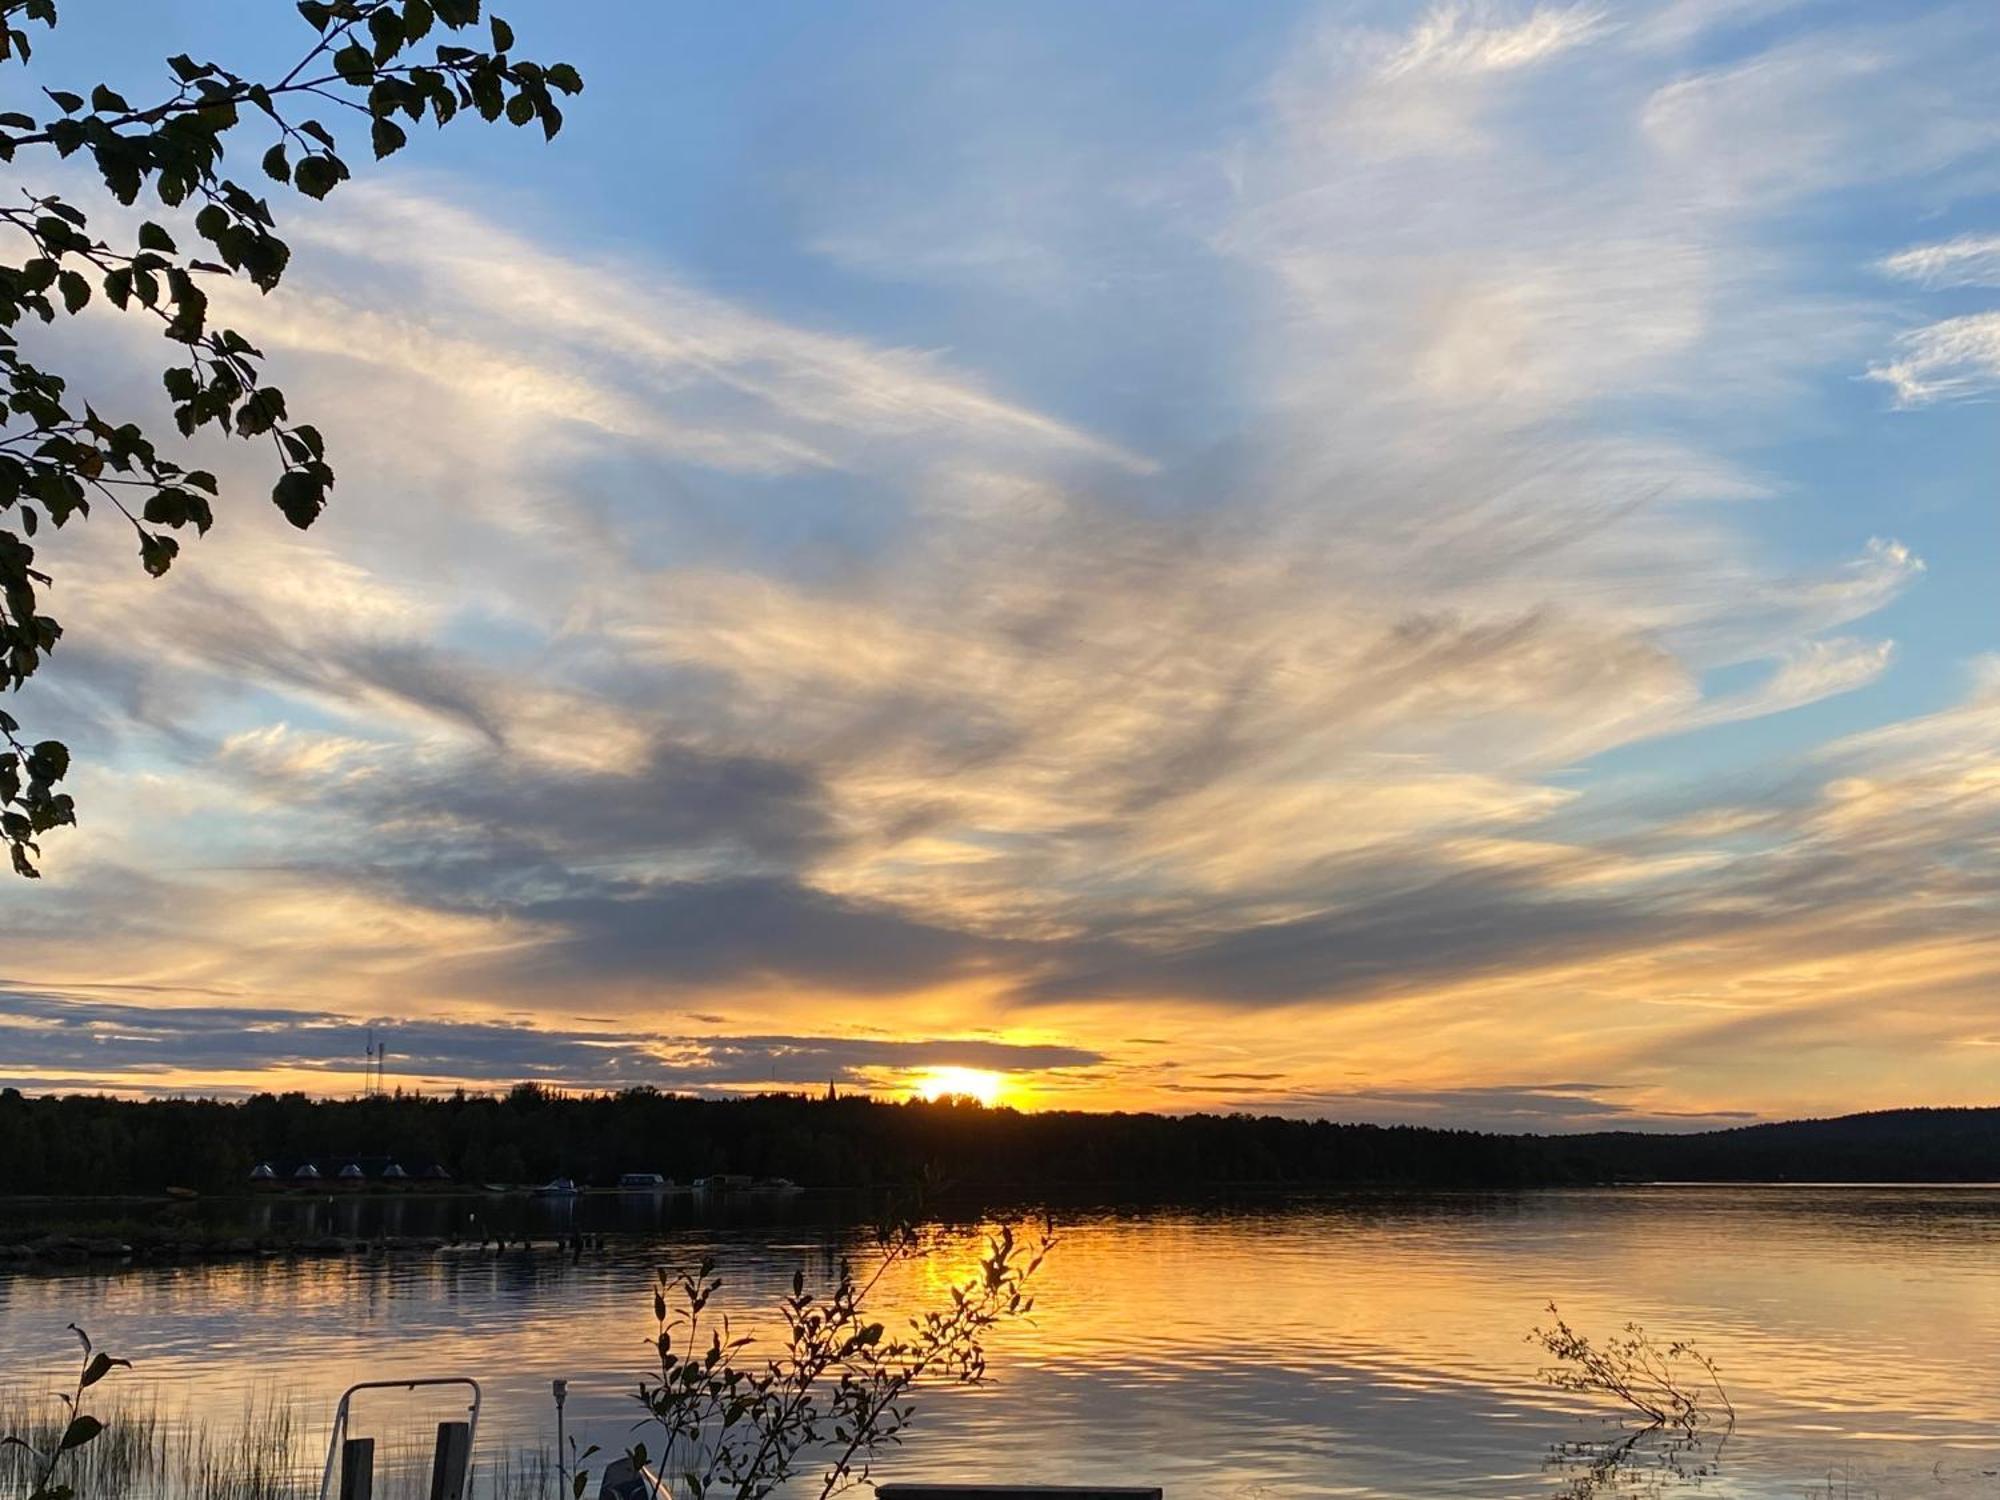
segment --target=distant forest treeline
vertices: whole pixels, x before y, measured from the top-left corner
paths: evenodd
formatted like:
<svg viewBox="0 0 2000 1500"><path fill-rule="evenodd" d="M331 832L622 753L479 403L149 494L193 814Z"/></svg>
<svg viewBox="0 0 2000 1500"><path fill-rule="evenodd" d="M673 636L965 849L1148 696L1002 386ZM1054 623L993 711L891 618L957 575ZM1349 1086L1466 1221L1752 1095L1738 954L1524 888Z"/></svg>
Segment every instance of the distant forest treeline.
<svg viewBox="0 0 2000 1500"><path fill-rule="evenodd" d="M125 1100L85 1095L32 1097L0 1090L0 1192L61 1194L152 1193L173 1184L209 1192L241 1188L255 1163L350 1157L399 1160L414 1171L439 1162L460 1182L533 1182L560 1175L606 1185L626 1171L657 1171L684 1182L714 1172L787 1177L813 1188L901 1187L924 1177L984 1193L1091 1187L1159 1193L1232 1185L1527 1186L1647 1179L1846 1181L2000 1180L2000 1109L1907 1110L1685 1135L1618 1133L1550 1137L1292 1120L1274 1117L1057 1112L1026 1114L963 1103L890 1103L781 1094L723 1101L637 1090L611 1095L563 1096L525 1085L505 1095L387 1096L342 1100L262 1095L243 1100Z"/></svg>

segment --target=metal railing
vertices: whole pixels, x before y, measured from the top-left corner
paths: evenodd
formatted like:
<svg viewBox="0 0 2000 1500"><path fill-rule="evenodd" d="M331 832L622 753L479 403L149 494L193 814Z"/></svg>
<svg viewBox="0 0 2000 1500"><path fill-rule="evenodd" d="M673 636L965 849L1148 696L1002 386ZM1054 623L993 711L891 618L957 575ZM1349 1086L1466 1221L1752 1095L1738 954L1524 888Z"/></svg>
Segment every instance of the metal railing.
<svg viewBox="0 0 2000 1500"><path fill-rule="evenodd" d="M404 1380L360 1382L343 1392L336 1408L319 1493L319 1500L373 1500L374 1438L348 1438L349 1405L355 1393L367 1390L413 1390L426 1387L459 1386L470 1390L466 1420L439 1423L434 1451L429 1500L465 1500L482 1394L478 1382L468 1377L433 1377Z"/></svg>

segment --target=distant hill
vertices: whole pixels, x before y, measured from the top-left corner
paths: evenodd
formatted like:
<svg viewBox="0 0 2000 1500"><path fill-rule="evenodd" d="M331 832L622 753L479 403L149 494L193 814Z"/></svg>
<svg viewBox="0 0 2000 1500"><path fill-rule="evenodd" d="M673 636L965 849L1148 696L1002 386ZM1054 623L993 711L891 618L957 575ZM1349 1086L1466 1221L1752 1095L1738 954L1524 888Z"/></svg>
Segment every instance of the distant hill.
<svg viewBox="0 0 2000 1500"><path fill-rule="evenodd" d="M1570 1154L1579 1175L1663 1180L1779 1181L2000 1182L2000 1107L1898 1109L1678 1135L1611 1132L1562 1138L1549 1144Z"/></svg>
<svg viewBox="0 0 2000 1500"><path fill-rule="evenodd" d="M1515 1187L1643 1180L1795 1181L2000 1181L2000 1109L1909 1109L1679 1135L1612 1132L1572 1136L1514 1135L1247 1116L1056 1112L1029 1114L962 1103L887 1103L790 1095L721 1100L643 1091L570 1097L524 1085L505 1095L393 1095L341 1100L262 1095L236 1102L192 1099L137 1101L85 1095L31 1097L0 1089L0 1192L15 1194L155 1193L170 1185L215 1192L243 1188L259 1163L279 1163L281 1177L299 1162L398 1162L413 1175L433 1165L459 1182L536 1182L560 1175L608 1186L626 1172L659 1172L684 1182L716 1172L788 1177L813 1188L899 1187L923 1178L977 1192L1026 1195L1070 1189L1168 1195L1235 1186Z"/></svg>

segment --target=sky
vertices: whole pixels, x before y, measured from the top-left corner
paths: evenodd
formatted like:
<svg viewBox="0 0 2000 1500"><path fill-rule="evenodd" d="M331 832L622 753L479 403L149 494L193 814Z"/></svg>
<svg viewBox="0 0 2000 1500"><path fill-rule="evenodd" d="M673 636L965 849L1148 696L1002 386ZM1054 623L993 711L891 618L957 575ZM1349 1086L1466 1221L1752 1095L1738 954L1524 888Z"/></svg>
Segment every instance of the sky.
<svg viewBox="0 0 2000 1500"><path fill-rule="evenodd" d="M75 751L80 827L48 841L42 882L0 885L0 1079L31 1090L355 1092L371 1026L400 1087L920 1088L940 1068L974 1070L1020 1107L1222 1109L1516 1129L1687 1128L1890 1105L2000 1103L2000 67L2000 13L1985 3L1227 3L674 5L504 7L526 55L574 61L587 81L558 140L474 123L430 133L323 204L274 199L295 261L278 293L217 299L333 449L335 504L308 534L263 505L266 454L242 444L200 450L229 487L217 528L154 582L112 525L73 528L47 549L65 642L9 711ZM41 83L157 89L168 52L283 69L308 33L286 7L245 0L75 6L36 60ZM61 356L98 403L165 422L156 337L94 310Z"/></svg>

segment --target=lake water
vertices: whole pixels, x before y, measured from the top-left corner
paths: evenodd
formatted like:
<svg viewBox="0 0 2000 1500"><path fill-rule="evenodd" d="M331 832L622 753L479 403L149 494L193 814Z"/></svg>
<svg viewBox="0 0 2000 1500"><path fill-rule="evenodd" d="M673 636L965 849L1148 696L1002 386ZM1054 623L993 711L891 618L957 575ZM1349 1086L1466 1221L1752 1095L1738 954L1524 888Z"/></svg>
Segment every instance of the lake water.
<svg viewBox="0 0 2000 1500"><path fill-rule="evenodd" d="M880 1469L888 1478L1164 1484L1169 1496L1525 1496L1597 1491L1556 1450L1607 1435L1600 1409L1542 1387L1528 1335L1552 1300L1579 1330L1605 1334L1634 1319L1658 1335L1692 1338L1717 1360L1740 1417L1732 1437L1685 1480L1646 1465L1612 1477L1617 1492L1759 1497L2000 1496L2000 1188L1659 1188L1455 1196L1370 1195L1276 1205L1061 1213L1034 1326L997 1339L990 1385L926 1397L908 1441ZM233 1421L254 1391L288 1390L322 1423L343 1386L355 1380L465 1372L486 1386L480 1455L553 1439L549 1378L570 1379L569 1430L612 1448L630 1442L631 1386L646 1364L652 1266L716 1255L731 1308L768 1307L796 1268L821 1278L865 1235L819 1224L808 1199L786 1223L700 1224L676 1209L624 1208L659 1220L577 1265L547 1253L250 1262L53 1275L0 1273L0 1350L9 1379L34 1385L56 1370L71 1319L137 1366L115 1377L122 1394ZM933 1298L971 1263L969 1240L887 1286L890 1303ZM425 1213L477 1211L454 1199Z"/></svg>

